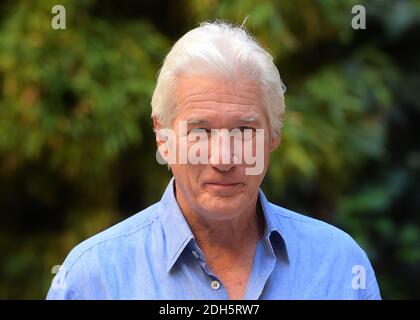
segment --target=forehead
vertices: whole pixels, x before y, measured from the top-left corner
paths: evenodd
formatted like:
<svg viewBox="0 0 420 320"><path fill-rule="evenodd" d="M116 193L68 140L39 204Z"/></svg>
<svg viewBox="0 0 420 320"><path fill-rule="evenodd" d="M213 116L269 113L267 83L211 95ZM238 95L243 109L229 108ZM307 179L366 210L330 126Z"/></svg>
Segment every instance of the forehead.
<svg viewBox="0 0 420 320"><path fill-rule="evenodd" d="M262 104L261 91L258 85L253 82L244 80L234 81L229 81L222 79L209 78L200 76L185 76L178 79L176 95L177 116L183 119L203 119L207 121L218 120L230 120L249 118L260 119L264 117L264 110Z"/></svg>

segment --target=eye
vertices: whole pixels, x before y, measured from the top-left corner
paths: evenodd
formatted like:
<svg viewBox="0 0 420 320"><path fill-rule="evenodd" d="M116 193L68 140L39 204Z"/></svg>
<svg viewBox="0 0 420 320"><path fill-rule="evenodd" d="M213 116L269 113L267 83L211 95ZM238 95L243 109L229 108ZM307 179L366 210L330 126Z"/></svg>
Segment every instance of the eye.
<svg viewBox="0 0 420 320"><path fill-rule="evenodd" d="M239 126L239 130L242 132L246 132L244 131L248 129L251 130L253 131L251 132L255 132L255 128L246 126L241 126L240 128Z"/></svg>
<svg viewBox="0 0 420 320"><path fill-rule="evenodd" d="M188 134L193 133L202 133L204 132L208 134L211 133L211 130L207 128L195 128L191 129L188 133Z"/></svg>

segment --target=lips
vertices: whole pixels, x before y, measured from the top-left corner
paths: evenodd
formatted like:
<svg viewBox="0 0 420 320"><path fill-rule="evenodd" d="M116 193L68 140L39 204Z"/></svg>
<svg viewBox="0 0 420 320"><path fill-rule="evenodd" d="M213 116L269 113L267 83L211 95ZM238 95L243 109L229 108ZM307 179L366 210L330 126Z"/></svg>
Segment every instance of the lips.
<svg viewBox="0 0 420 320"><path fill-rule="evenodd" d="M212 185L227 186L232 186L240 184L240 182L232 181L219 181L215 180L213 181L208 181L204 183L207 184Z"/></svg>
<svg viewBox="0 0 420 320"><path fill-rule="evenodd" d="M204 184L205 187L214 194L220 196L232 196L236 194L239 190L240 186L242 186L242 183L238 182L216 181L209 181Z"/></svg>

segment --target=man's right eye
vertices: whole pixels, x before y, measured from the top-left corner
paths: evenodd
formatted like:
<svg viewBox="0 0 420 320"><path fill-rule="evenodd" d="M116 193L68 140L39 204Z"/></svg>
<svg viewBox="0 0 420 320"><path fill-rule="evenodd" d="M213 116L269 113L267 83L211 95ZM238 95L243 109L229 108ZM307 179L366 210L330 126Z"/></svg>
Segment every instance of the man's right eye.
<svg viewBox="0 0 420 320"><path fill-rule="evenodd" d="M188 134L191 133L209 133L207 134L211 133L211 130L207 128L193 128L195 129L191 129L188 133Z"/></svg>

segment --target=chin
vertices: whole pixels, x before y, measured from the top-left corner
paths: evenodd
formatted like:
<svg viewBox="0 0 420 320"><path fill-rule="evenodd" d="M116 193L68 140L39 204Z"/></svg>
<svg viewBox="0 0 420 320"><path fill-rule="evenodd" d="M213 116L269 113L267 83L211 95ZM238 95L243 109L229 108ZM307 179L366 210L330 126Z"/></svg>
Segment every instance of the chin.
<svg viewBox="0 0 420 320"><path fill-rule="evenodd" d="M243 199L243 196L239 194L239 195L231 197L217 197L213 196L211 200L202 200L200 204L207 217L217 220L224 220L236 217L243 211L247 208L247 203L246 199Z"/></svg>

